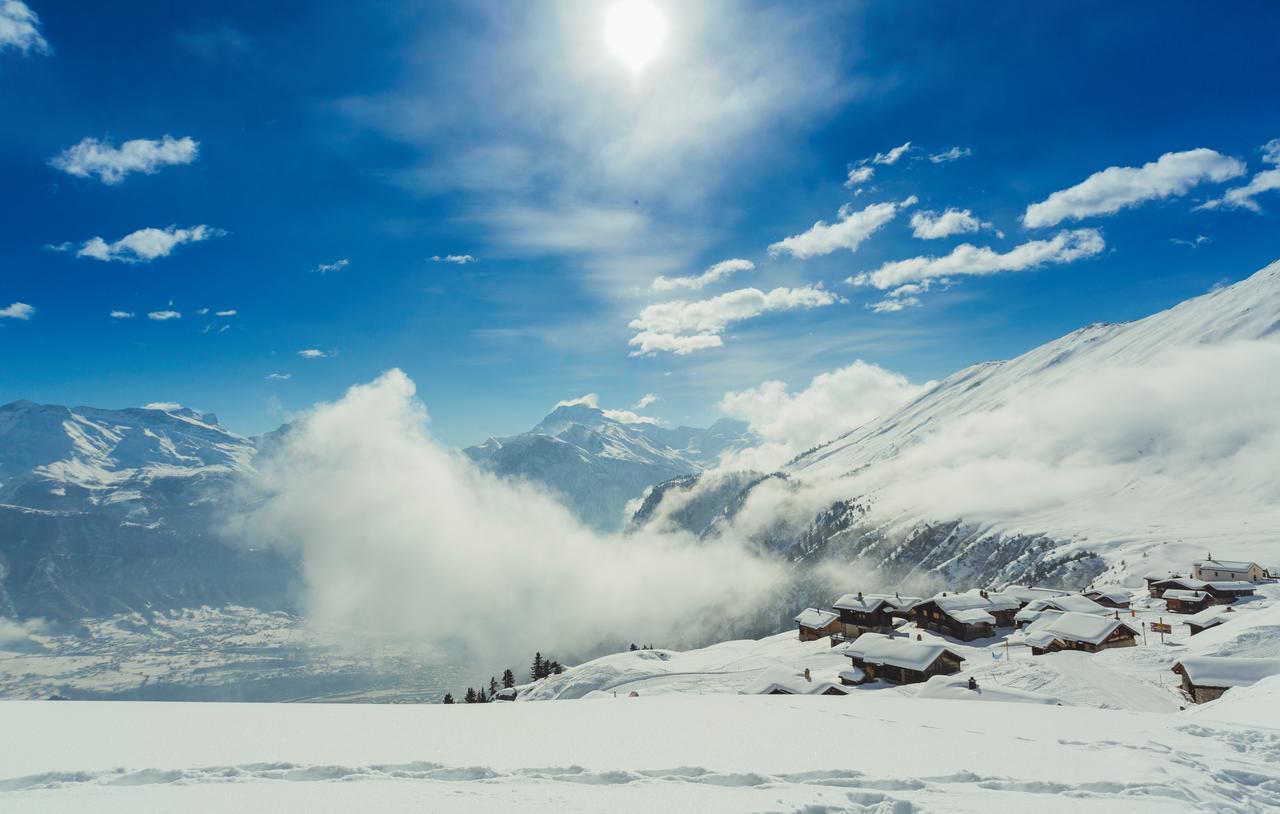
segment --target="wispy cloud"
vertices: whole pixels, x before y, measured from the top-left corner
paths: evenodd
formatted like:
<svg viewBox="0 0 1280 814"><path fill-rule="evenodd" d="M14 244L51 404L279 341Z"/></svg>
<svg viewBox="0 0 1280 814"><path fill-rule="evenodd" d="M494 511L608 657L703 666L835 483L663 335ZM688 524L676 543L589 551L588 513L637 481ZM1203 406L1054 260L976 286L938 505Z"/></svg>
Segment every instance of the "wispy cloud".
<svg viewBox="0 0 1280 814"><path fill-rule="evenodd" d="M842 301L840 297L819 287L779 288L766 292L754 288L739 289L709 299L693 301L680 300L646 306L637 318L629 322L629 327L638 332L628 341L634 347L631 356L652 355L662 351L684 356L695 351L723 346L721 335L729 324L750 319L772 311L816 308Z"/></svg>
<svg viewBox="0 0 1280 814"><path fill-rule="evenodd" d="M282 373L274 372L266 375L264 379L283 381L291 379L293 374L289 373Z"/></svg>
<svg viewBox="0 0 1280 814"><path fill-rule="evenodd" d="M1262 213L1261 207L1254 199L1259 195L1269 191L1280 190L1280 139L1273 139L1261 148L1263 162L1277 166L1273 169L1259 172L1245 185L1228 189L1221 198L1206 201L1197 209L1236 208L1247 209L1255 213Z"/></svg>
<svg viewBox="0 0 1280 814"><path fill-rule="evenodd" d="M0 51L10 48L20 51L25 54L34 53L46 54L52 50L40 31L40 19L22 0L0 0Z"/></svg>
<svg viewBox="0 0 1280 814"><path fill-rule="evenodd" d="M636 410L643 409L660 400L660 397L652 393L646 393L634 404L633 404L631 409Z"/></svg>
<svg viewBox="0 0 1280 814"><path fill-rule="evenodd" d="M109 315L113 319L119 320L132 319L135 317L135 313L131 311L117 310L112 310Z"/></svg>
<svg viewBox="0 0 1280 814"><path fill-rule="evenodd" d="M1093 229L1063 230L1050 239L1029 241L1004 253L963 243L944 257L924 256L886 263L875 271L856 275L845 281L858 286L870 286L882 290L894 288L910 283L965 276L984 276L1005 272L1023 271L1049 264L1063 264L1100 254L1106 247L1100 231Z"/></svg>
<svg viewBox="0 0 1280 814"><path fill-rule="evenodd" d="M332 351L328 352L318 349L312 348L298 351L297 355L302 358L309 359L317 359L328 358L336 354Z"/></svg>
<svg viewBox="0 0 1280 814"><path fill-rule="evenodd" d="M805 232L788 237L769 246L769 252L773 257L785 252L797 258L802 259L829 254L840 249L856 252L859 246L873 234L895 218L899 211L916 203L918 199L913 195L898 203L892 202L873 204L861 210L854 210L846 204L839 210L837 222L833 225L820 220Z"/></svg>
<svg viewBox="0 0 1280 814"><path fill-rule="evenodd" d="M912 150L912 143L909 141L884 153L877 152L875 156L870 159L871 163L883 165L891 165L895 164L905 155Z"/></svg>
<svg viewBox="0 0 1280 814"><path fill-rule="evenodd" d="M431 257L432 262L441 263L441 262L462 265L477 262L477 258L469 254L465 254L459 255L455 254L443 255L445 256L435 255Z"/></svg>
<svg viewBox="0 0 1280 814"><path fill-rule="evenodd" d="M1132 207L1148 201L1182 196L1195 186L1205 182L1221 183L1244 174L1247 169L1242 162L1207 148L1198 148L1188 151L1167 153L1141 167L1125 167L1113 166L1095 173L1079 184L1053 193L1043 201L1029 206L1022 218L1024 225L1030 228L1050 227L1069 219L1078 220L1092 216L1113 214L1123 208Z"/></svg>
<svg viewBox="0 0 1280 814"><path fill-rule="evenodd" d="M1202 245L1211 242L1211 238L1204 235L1197 235L1192 239L1170 238L1171 243L1193 249L1197 249Z"/></svg>
<svg viewBox="0 0 1280 814"><path fill-rule="evenodd" d="M224 310L215 312L215 316L220 317L231 317L237 315L238 311L234 309Z"/></svg>
<svg viewBox="0 0 1280 814"><path fill-rule="evenodd" d="M875 167L862 165L864 166L852 166L849 168L846 180L844 184L845 188L856 188L868 182L874 177L875 171Z"/></svg>
<svg viewBox="0 0 1280 814"><path fill-rule="evenodd" d="M311 270L313 273L326 274L339 271L347 267L350 263L349 259L344 258L331 263L322 263L318 265Z"/></svg>
<svg viewBox="0 0 1280 814"><path fill-rule="evenodd" d="M165 166L190 164L198 158L199 143L189 137L177 139L165 134L160 140L140 139L126 141L118 148L94 138L86 138L51 159L50 165L73 176L86 178L96 175L104 184L113 185L121 183L128 174L135 172L154 174Z"/></svg>
<svg viewBox="0 0 1280 814"><path fill-rule="evenodd" d="M180 312L173 310L159 310L150 312L147 315L150 320L159 321L166 321L178 319L182 316Z"/></svg>
<svg viewBox="0 0 1280 814"><path fill-rule="evenodd" d="M27 303L19 302L14 302L8 306L0 309L0 318L16 319L26 321L30 319L37 309Z"/></svg>
<svg viewBox="0 0 1280 814"><path fill-rule="evenodd" d="M146 263L168 256L178 247L184 244L200 242L225 235L225 231L204 225L181 229L172 225L162 229L150 227L138 230L114 242L108 242L98 236L85 242L76 252L76 257L86 257L106 262L117 261L131 264ZM57 251L64 251L73 248L74 244L47 247Z"/></svg>
<svg viewBox="0 0 1280 814"><path fill-rule="evenodd" d="M753 262L743 259L729 259L717 263L711 266L699 275L668 278L663 276L653 279L652 288L657 291L668 291L682 288L687 289L699 290L711 284L728 277L736 272L753 270L756 266Z"/></svg>
<svg viewBox="0 0 1280 814"><path fill-rule="evenodd" d="M971 155L972 151L971 148L955 146L940 153L930 154L928 158L931 162L936 164L952 162Z"/></svg>

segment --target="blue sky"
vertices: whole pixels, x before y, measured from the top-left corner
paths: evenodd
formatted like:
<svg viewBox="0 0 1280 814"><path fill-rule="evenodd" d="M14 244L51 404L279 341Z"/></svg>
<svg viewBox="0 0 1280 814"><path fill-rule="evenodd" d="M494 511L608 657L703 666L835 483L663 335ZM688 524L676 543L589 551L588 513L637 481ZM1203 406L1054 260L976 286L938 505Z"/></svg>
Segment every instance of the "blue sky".
<svg viewBox="0 0 1280 814"><path fill-rule="evenodd" d="M603 33L614 2L72 4L9 0L0 29L0 174L5 180L0 260L0 398L114 407L169 400L216 412L229 428L254 434L393 366L415 379L441 439L460 445L529 428L559 400L598 392L601 405L623 409L654 393L644 412L674 423L710 423L724 394L777 379L798 390L814 376L863 359L922 383L978 361L1009 357L1090 322L1135 319L1249 274L1280 256L1275 177L1280 121L1279 5L1056 3L994 7L955 3L653 3L666 27L657 56L637 74L612 53ZM654 277L692 277L725 260L748 261L702 286L654 287ZM938 225L974 230L920 239L912 216L966 209ZM846 231L809 231L818 220L833 224L845 206Z"/></svg>

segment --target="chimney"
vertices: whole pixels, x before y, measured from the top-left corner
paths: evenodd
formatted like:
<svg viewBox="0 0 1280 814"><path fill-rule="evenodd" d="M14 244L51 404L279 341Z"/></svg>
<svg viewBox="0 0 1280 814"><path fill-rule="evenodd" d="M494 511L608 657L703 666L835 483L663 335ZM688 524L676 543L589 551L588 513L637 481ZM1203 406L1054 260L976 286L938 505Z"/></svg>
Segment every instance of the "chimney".
<svg viewBox="0 0 1280 814"><path fill-rule="evenodd" d="M863 600L863 594L860 590L857 595L858 600L861 601Z"/></svg>
<svg viewBox="0 0 1280 814"><path fill-rule="evenodd" d="M807 682L812 682L810 671L810 669L806 667L804 670L804 677Z"/></svg>

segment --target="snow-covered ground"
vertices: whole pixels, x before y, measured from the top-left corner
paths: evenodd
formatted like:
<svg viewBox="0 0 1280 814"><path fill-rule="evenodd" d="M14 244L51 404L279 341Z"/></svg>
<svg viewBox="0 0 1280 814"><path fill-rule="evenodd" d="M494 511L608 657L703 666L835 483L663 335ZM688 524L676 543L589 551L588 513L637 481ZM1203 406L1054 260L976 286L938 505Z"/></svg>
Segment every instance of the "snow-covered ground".
<svg viewBox="0 0 1280 814"><path fill-rule="evenodd" d="M473 705L292 705L0 702L0 728L23 735L0 740L0 808L7 812L142 811L277 811L772 812L1077 812L1269 811L1280 805L1280 730L1274 703L1262 710L1272 728L1214 719L1209 708L1191 713L1161 714L907 698L894 693L867 692L848 697L705 695L676 694L611 701Z"/></svg>
<svg viewBox="0 0 1280 814"><path fill-rule="evenodd" d="M519 702L476 705L400 704L283 704L0 701L0 731L22 735L0 739L0 809L7 812L304 810L309 811L612 811L783 812L787 814L1068 811L1167 812L1196 811L1263 812L1280 808L1280 676L1234 690L1208 705L1190 705L1169 666L1187 655L1280 655L1280 585L1269 584L1257 598L1237 604L1226 622L1194 637L1156 601L1139 600L1130 622L1175 621L1174 635L1095 654L1068 652L1032 657L1025 647L998 639L959 644L909 626L903 632L945 644L967 659L962 674L909 687L867 684L845 696L748 694L775 680L800 687L835 682L850 662L824 640L801 643L793 632L688 651L641 650L604 656L522 689ZM282 635L268 624L258 637L246 632L250 644ZM976 693L966 686L970 674L980 682Z"/></svg>

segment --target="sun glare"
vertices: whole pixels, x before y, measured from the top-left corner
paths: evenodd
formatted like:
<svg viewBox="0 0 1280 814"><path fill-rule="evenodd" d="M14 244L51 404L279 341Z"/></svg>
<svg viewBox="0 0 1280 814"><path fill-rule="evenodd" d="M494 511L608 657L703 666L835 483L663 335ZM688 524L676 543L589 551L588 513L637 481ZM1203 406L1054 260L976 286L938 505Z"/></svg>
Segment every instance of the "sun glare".
<svg viewBox="0 0 1280 814"><path fill-rule="evenodd" d="M605 20L605 41L611 53L637 75L656 57L661 50L666 33L666 22L658 8L648 0L620 0L608 10Z"/></svg>

